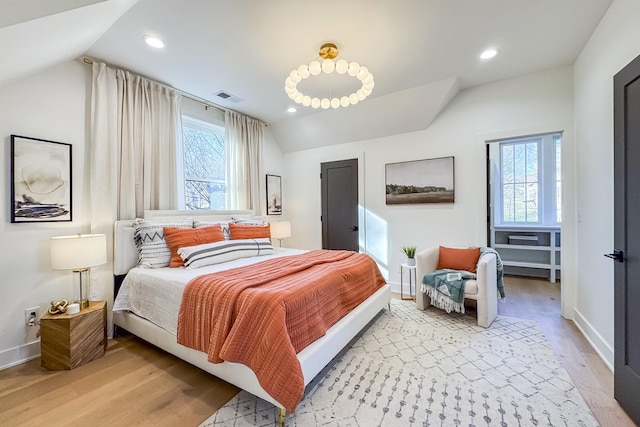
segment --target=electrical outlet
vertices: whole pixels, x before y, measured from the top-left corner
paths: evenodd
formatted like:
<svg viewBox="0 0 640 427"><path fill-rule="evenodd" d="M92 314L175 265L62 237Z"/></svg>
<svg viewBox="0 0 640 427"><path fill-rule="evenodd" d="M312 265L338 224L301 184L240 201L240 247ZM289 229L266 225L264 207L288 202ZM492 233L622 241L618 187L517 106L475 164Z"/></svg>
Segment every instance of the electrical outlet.
<svg viewBox="0 0 640 427"><path fill-rule="evenodd" d="M25 325L28 326L33 326L36 324L34 323L30 323L30 321L34 316L36 321L39 317L39 311L40 307L36 306L37 307L33 307L25 309L24 313L25 319Z"/></svg>

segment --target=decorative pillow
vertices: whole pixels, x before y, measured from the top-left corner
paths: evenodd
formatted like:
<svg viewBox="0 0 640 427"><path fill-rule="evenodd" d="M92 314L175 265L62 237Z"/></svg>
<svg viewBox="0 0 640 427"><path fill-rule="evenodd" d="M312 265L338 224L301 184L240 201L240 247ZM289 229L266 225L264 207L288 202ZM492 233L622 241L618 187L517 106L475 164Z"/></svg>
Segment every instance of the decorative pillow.
<svg viewBox="0 0 640 427"><path fill-rule="evenodd" d="M194 228L197 228L210 226L215 225L219 225L222 230L225 239L230 239L229 225L229 221L203 221L195 219L194 222Z"/></svg>
<svg viewBox="0 0 640 427"><path fill-rule="evenodd" d="M194 246L207 243L211 243L225 240L223 232L219 225L188 229L182 228L164 227L164 233L166 242L171 252L170 268L184 266L182 258L177 253L179 248L183 247Z"/></svg>
<svg viewBox="0 0 640 427"><path fill-rule="evenodd" d="M269 255L274 253L274 249L268 239L264 238L258 239L229 240L189 247L185 247L178 249L178 254L183 260L186 268L191 269L214 264L222 263L241 258L256 256Z"/></svg>
<svg viewBox="0 0 640 427"><path fill-rule="evenodd" d="M448 269L470 271L468 272L476 273L476 268L480 254L480 248L466 248L462 249L454 248L449 248L441 246L439 248L439 260L437 269Z"/></svg>
<svg viewBox="0 0 640 427"><path fill-rule="evenodd" d="M190 217L183 220L169 219L150 220L140 219L136 219L134 225L134 241L138 250L138 266L146 268L159 268L169 266L171 258L171 252L166 243L164 235L164 227L188 228L193 228L193 221Z"/></svg>
<svg viewBox="0 0 640 427"><path fill-rule="evenodd" d="M230 232L230 236L232 240L244 239L251 239L266 238L270 239L271 235L270 229L270 225L268 223L263 225L251 225L230 223L229 226Z"/></svg>
<svg viewBox="0 0 640 427"><path fill-rule="evenodd" d="M250 219L240 218L232 218L233 223L237 224L252 225L264 225L267 221L263 218L254 218Z"/></svg>

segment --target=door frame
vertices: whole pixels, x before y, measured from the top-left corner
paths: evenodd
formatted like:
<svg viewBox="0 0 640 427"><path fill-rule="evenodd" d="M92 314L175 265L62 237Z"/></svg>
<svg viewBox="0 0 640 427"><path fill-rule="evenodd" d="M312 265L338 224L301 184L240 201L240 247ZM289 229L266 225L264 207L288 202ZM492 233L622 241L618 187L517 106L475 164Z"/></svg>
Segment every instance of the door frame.
<svg viewBox="0 0 640 427"><path fill-rule="evenodd" d="M476 241L480 244L489 245L488 233L490 211L487 202L490 196L488 192L488 180L487 143L530 135L557 133L562 133L562 188L563 198L562 202L563 220L561 226L561 263L562 267L560 272L561 294L561 314L564 319L574 320L574 310L577 304L577 254L578 250L577 237L577 217L576 184L574 174L577 162L576 157L573 123L569 121L558 122L486 133L480 133L476 135L476 176L485 176L486 180L479 180L476 188L477 196L477 206Z"/></svg>

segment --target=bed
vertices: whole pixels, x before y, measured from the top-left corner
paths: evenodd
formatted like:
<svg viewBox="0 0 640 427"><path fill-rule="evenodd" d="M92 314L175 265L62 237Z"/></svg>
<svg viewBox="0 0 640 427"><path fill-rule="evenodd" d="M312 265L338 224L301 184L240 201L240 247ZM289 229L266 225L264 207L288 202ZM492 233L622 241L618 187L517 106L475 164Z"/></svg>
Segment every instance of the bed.
<svg viewBox="0 0 640 427"><path fill-rule="evenodd" d="M133 240L134 220L126 220L115 223L114 274L118 277L126 274L121 286L116 289L117 295L114 305L114 324L182 359L275 405L278 409L281 423L284 423L285 407L261 386L255 373L244 364L225 361L221 363L209 363L206 353L178 344L176 336L179 305L184 287L188 281L199 275L247 265L262 261L306 252L294 249L275 248L275 254L260 257L239 259L225 263L190 270L182 268L172 268L144 269L136 266L138 255L136 246ZM296 357L300 363L305 386L389 303L391 296L389 284L384 284L327 330L324 336L316 340L297 353ZM146 211L145 219L176 219L190 217L208 221L221 221L251 219L251 211L209 211L205 212L157 211Z"/></svg>

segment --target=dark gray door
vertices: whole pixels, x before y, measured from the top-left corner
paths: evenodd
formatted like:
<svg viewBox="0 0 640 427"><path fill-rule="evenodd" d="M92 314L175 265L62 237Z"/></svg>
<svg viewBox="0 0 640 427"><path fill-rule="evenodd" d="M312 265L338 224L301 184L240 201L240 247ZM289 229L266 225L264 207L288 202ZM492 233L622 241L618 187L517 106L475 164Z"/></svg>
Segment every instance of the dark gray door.
<svg viewBox="0 0 640 427"><path fill-rule="evenodd" d="M358 238L358 159L353 159L340 161L321 163L322 228L322 249L338 249L359 251Z"/></svg>
<svg viewBox="0 0 640 427"><path fill-rule="evenodd" d="M640 56L614 76L614 242L615 248L614 253L606 255L615 260L614 274L615 286L615 319L614 396L636 424L640 425L640 407L639 403L640 389L640 194L638 187L640 180L640 102Z"/></svg>

